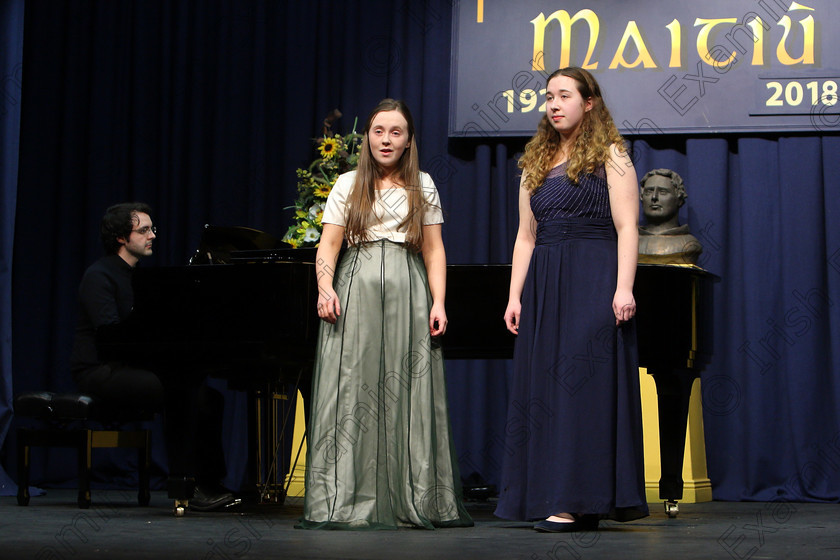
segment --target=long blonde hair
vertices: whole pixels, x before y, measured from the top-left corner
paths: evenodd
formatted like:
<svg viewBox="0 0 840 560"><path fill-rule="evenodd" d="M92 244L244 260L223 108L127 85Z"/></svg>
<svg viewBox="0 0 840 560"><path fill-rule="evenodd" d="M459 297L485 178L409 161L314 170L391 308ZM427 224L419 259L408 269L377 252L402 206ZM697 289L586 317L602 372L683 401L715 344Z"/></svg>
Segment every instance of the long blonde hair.
<svg viewBox="0 0 840 560"><path fill-rule="evenodd" d="M371 111L364 129L359 161L354 183L348 198L346 221L346 237L354 244L363 243L370 240L369 230L377 219L373 209L376 198L376 185L382 179L384 171L372 155L369 142L369 134L372 123L377 114L384 111L399 111L407 122L408 145L400 158L395 175L395 182L404 186L407 194L408 214L397 229L406 233L406 246L418 252L423 244L423 223L425 199L421 187L418 152L413 119L407 106L402 100L384 99Z"/></svg>
<svg viewBox="0 0 840 560"><path fill-rule="evenodd" d="M621 152L627 151L623 140L619 133L605 104L597 81L588 71L577 67L568 67L552 72L546 83L559 76L566 76L575 80L578 91L585 100L591 100L592 108L584 114L579 130L569 153L566 174L576 184L581 173L592 173L600 165L604 164L610 160L610 148L614 143ZM553 127L547 115L543 115L535 134L526 145L524 154L517 163L526 175L524 187L532 192L542 184L555 162L561 146L561 136Z"/></svg>

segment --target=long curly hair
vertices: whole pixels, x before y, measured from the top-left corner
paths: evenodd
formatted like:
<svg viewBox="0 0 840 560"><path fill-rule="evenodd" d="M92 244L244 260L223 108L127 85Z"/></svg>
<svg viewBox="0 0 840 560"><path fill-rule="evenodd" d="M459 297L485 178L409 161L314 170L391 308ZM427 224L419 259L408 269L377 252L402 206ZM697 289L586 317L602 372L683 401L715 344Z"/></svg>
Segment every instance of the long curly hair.
<svg viewBox="0 0 840 560"><path fill-rule="evenodd" d="M369 241L369 229L377 220L374 210L377 184L383 176L383 171L372 155L369 142L369 134L372 123L377 114L384 111L399 111L407 122L408 144L398 163L395 181L404 187L407 194L408 214L398 228L406 233L405 245L414 251L419 251L423 243L423 223L425 199L421 188L418 151L413 118L406 104L402 100L383 99L371 112L365 125L358 166L353 187L348 197L346 221L346 236L352 245Z"/></svg>
<svg viewBox="0 0 840 560"><path fill-rule="evenodd" d="M592 108L583 114L583 118L569 154L566 174L572 182L577 183L580 174L594 172L596 168L610 160L610 149L613 144L622 152L626 151L626 147L604 102L599 85L593 76L588 71L578 67L570 67L557 70L550 75L546 83L559 76L565 76L574 79L578 90L584 100L591 100ZM525 150L517 165L526 173L524 187L532 192L541 185L556 161L558 153L561 148L561 136L553 127L547 114L540 120L536 133L526 145Z"/></svg>

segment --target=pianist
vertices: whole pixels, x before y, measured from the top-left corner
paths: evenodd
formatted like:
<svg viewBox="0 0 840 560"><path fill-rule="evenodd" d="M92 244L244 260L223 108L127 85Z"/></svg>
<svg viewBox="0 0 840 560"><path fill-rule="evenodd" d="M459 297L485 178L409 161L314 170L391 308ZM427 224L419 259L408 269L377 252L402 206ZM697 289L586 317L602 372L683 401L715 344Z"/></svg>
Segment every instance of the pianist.
<svg viewBox="0 0 840 560"><path fill-rule="evenodd" d="M103 401L117 410L123 406L144 407L151 411L164 411L164 425L171 479L196 479L195 493L189 503L190 510L207 511L223 508L235 502L233 495L218 486L225 470L221 439L222 397L201 382L200 377L187 375L169 376L161 375L138 366L141 356L119 356L117 360L101 358L96 336L109 331L111 337L120 337L120 325L130 314L133 304L132 272L141 258L151 255L157 229L152 224L150 207L141 203L124 203L109 207L101 221L101 238L107 254L89 267L84 274L79 289L79 314L71 360L73 377L81 391ZM142 337L142 333L122 336Z"/></svg>

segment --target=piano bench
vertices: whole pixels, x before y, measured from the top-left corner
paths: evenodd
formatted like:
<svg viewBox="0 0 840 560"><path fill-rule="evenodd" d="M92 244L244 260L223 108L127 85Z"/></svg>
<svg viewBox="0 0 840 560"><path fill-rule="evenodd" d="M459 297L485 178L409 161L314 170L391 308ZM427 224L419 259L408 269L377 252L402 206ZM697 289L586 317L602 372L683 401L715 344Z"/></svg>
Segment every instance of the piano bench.
<svg viewBox="0 0 840 560"><path fill-rule="evenodd" d="M94 398L86 395L73 393L29 392L15 396L14 411L17 417L32 420L36 427L21 427L17 428L18 482L17 502L19 506L28 506L30 499L29 489L30 451L32 447L67 447L76 449L79 481L78 508L87 509L91 504L90 486L92 461L92 450L96 448L137 448L139 475L138 503L142 506L149 505L150 497L151 430L147 429L129 430L120 429L121 423L151 420L152 414L139 410L113 410L102 405Z"/></svg>

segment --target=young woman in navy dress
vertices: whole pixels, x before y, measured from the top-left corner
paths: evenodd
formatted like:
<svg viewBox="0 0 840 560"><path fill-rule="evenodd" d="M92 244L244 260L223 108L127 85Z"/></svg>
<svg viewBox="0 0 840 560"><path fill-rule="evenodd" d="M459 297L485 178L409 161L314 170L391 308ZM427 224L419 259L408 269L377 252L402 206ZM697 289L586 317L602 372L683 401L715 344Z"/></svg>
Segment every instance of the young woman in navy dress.
<svg viewBox="0 0 840 560"><path fill-rule="evenodd" d="M504 319L509 330L517 335L514 359L514 379L510 396L500 497L496 515L509 519L536 521L535 530L546 532L566 532L597 529L600 519L626 521L646 516L638 364L634 318L636 307L633 291L638 249L638 185L632 161L605 105L598 84L588 71L578 68L564 68L550 75L546 90L546 112L518 165L523 169L519 196L520 222L514 248L509 300Z"/></svg>

